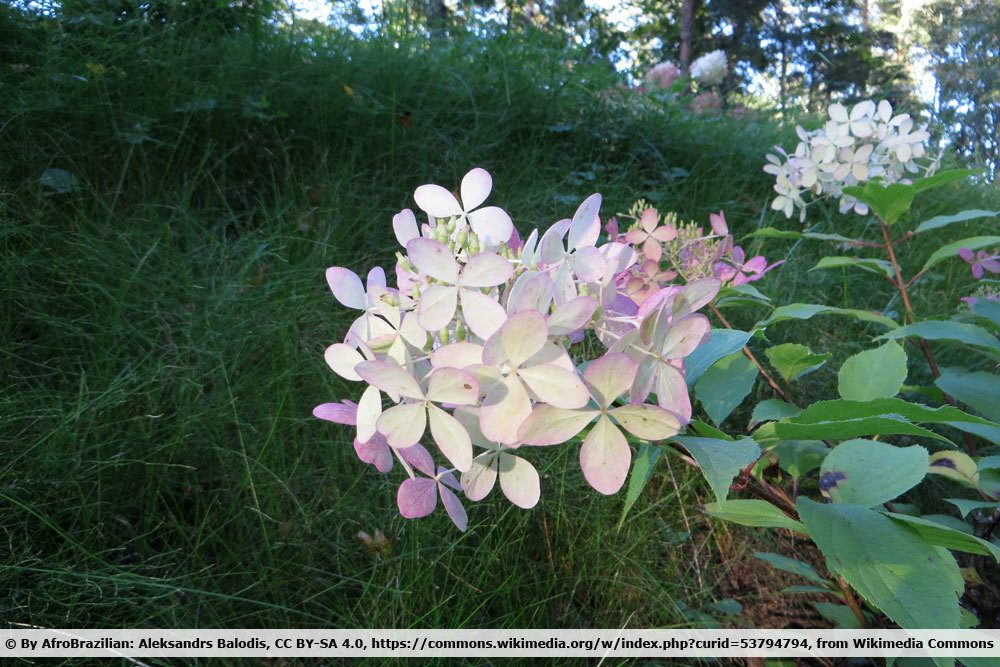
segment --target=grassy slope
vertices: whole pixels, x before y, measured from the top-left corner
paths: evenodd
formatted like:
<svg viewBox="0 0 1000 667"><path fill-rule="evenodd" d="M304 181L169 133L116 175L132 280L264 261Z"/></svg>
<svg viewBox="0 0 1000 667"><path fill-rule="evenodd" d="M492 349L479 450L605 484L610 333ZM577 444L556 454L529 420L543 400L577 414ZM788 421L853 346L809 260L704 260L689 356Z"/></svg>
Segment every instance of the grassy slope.
<svg viewBox="0 0 1000 667"><path fill-rule="evenodd" d="M385 479L356 460L345 431L311 418L313 404L352 394L321 362L322 348L340 338L348 319L324 287L323 268L339 264L359 270L392 261L390 219L421 182L455 183L470 166L484 165L495 175L495 201L512 212L522 229L569 215L579 198L600 189L610 210L624 210L638 195L692 217L723 207L738 232L774 222L765 206L770 185L760 168L764 150L784 135L767 122L710 119L606 104L596 93L615 84L606 70L577 64L571 70L542 43L461 42L435 48L334 38L311 46L233 38L213 44L162 33L59 35L54 27L22 36L28 71L2 74L1 184L0 437L0 527L9 555L0 566L3 618L48 626L661 626L686 623L682 605L696 607L713 599L700 559L672 541L695 511L679 512L705 496L705 484L686 470L657 476L620 533L615 528L622 501L586 491L571 447L532 456L543 474L543 504L526 514L495 498L470 507L470 532L460 536L442 516L407 523L394 512L395 475ZM766 287L778 301L826 301L878 308L889 294L864 277L810 273L817 250L803 246ZM834 344L851 333L817 321L774 331L846 356L856 349ZM80 177L80 192L49 197L36 180L45 167L63 168ZM352 536L380 528L391 537L394 556L374 559ZM942 281L918 307L949 309L957 292ZM807 391L822 394L830 379L821 372ZM772 243L765 250L779 256L792 246ZM970 190L948 193L969 207Z"/></svg>

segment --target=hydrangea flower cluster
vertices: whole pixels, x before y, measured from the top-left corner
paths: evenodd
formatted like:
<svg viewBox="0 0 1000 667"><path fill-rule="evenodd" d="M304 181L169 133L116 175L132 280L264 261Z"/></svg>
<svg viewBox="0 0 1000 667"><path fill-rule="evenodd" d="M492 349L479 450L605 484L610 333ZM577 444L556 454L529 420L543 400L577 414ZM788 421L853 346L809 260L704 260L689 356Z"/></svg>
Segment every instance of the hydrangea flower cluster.
<svg viewBox="0 0 1000 667"><path fill-rule="evenodd" d="M653 88L669 89L682 76L682 72L678 66L671 61L665 61L656 65L648 70L644 78L646 84Z"/></svg>
<svg viewBox="0 0 1000 667"><path fill-rule="evenodd" d="M633 221L624 233L620 233L618 219L612 218L605 227L611 239L631 246L636 255L636 262L619 277L620 288L630 299L640 304L659 290L664 283L678 279L685 283L707 278L718 279L722 286L734 287L759 280L769 271L785 261L781 260L769 265L764 255L747 259L745 251L735 244L722 211L710 215L711 232L707 234L696 222L679 223L676 213L670 212L663 216L640 199L622 218Z"/></svg>
<svg viewBox="0 0 1000 667"><path fill-rule="evenodd" d="M693 61L690 68L691 75L699 84L706 85L717 85L723 81L728 71L727 59L724 51L720 50L716 50L701 56Z"/></svg>
<svg viewBox="0 0 1000 667"><path fill-rule="evenodd" d="M800 221L804 221L806 204L803 194L827 195L839 200L840 213L851 211L864 215L868 213L867 205L844 193L842 188L878 179L883 183L908 182L904 176L922 171L917 161L926 155L929 136L925 124L916 128L909 114L894 114L890 102L866 100L858 103L850 111L841 104L832 104L828 110L829 119L822 128L812 131L796 128L800 142L791 155L776 145L777 156L769 153L764 171L776 177L775 189L777 196L772 203L772 209L782 211L789 219L796 208L800 209Z"/></svg>
<svg viewBox="0 0 1000 667"><path fill-rule="evenodd" d="M586 481L599 492L612 495L622 487L632 461L628 435L644 441L662 440L678 433L692 416L684 375L684 358L709 337L710 321L697 311L716 297L723 280L710 275L682 284L662 284L638 301L627 292L628 276L639 261L650 261L665 233L655 229L640 240L641 232L600 243L599 193L586 198L571 218L558 221L541 235L535 229L523 242L503 209L483 205L493 186L489 173L477 167L461 180L460 199L441 186L423 185L413 197L429 220L420 226L412 210L402 210L392 221L402 251L397 254L395 287L388 286L383 269L372 269L365 282L348 268L331 267L325 276L337 301L359 313L342 342L329 346L324 357L335 374L364 385L358 403L347 400L316 406L314 416L355 428L354 448L360 459L387 473L397 460L408 476L397 490L398 507L404 518L426 517L440 503L459 529L465 530L468 518L458 493L475 502L487 496L496 485L513 504L526 509L537 504L540 494L539 476L524 448L561 445L584 433L578 457Z"/></svg>

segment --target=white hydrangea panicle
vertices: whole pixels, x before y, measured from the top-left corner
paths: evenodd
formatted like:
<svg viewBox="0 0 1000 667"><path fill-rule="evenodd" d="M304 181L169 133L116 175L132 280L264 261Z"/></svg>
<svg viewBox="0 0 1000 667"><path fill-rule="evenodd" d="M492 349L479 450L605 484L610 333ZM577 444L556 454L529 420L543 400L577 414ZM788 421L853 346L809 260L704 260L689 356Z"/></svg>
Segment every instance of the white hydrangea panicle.
<svg viewBox="0 0 1000 667"><path fill-rule="evenodd" d="M715 50L699 57L691 64L690 71L692 77L699 83L703 85L716 85L722 82L728 72L728 66L725 52L721 50Z"/></svg>

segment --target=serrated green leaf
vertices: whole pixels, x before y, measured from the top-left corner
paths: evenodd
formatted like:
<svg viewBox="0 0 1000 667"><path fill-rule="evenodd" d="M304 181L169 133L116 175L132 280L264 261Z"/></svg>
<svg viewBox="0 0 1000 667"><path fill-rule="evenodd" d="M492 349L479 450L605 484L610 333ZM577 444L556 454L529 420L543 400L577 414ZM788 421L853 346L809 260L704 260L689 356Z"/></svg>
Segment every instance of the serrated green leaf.
<svg viewBox="0 0 1000 667"><path fill-rule="evenodd" d="M772 449L778 457L780 468L796 479L820 467L825 458L831 450L820 440L785 440L780 442Z"/></svg>
<svg viewBox="0 0 1000 667"><path fill-rule="evenodd" d="M930 340L951 340L961 342L1000 354L1000 340L983 328L972 324L947 320L926 320L904 326L881 335L876 340L886 339L893 340L910 336L918 336Z"/></svg>
<svg viewBox="0 0 1000 667"><path fill-rule="evenodd" d="M704 504L705 512L714 517L749 527L783 528L806 534L804 525L788 516L775 506L763 500L755 499L740 499L722 502L708 503Z"/></svg>
<svg viewBox="0 0 1000 667"><path fill-rule="evenodd" d="M758 373L757 367L741 352L736 352L719 360L707 370L697 382L694 388L696 397L714 423L719 426L743 401L752 389Z"/></svg>
<svg viewBox="0 0 1000 667"><path fill-rule="evenodd" d="M759 559L764 561L776 569L793 574L824 586L829 586L830 582L819 574L811 564L785 556L780 554L767 552L758 552L753 555Z"/></svg>
<svg viewBox="0 0 1000 667"><path fill-rule="evenodd" d="M935 385L948 394L982 414L994 422L1000 420L1000 375L983 372L975 372L960 368L942 367L940 376L935 380Z"/></svg>
<svg viewBox="0 0 1000 667"><path fill-rule="evenodd" d="M994 211L990 211L977 209L970 209L951 215L936 216L919 224L914 231L920 233L936 229L955 223L986 217L996 217L999 213Z"/></svg>
<svg viewBox="0 0 1000 667"><path fill-rule="evenodd" d="M959 240L941 247L928 258L921 270L922 273L927 271L936 264L946 259L956 256L960 248L967 248L974 250L1000 245L1000 236L976 236Z"/></svg>
<svg viewBox="0 0 1000 667"><path fill-rule="evenodd" d="M979 171L971 169L953 169L939 172L931 176L918 179L914 182L912 187L919 192L943 185L950 182L964 179L970 176L976 175Z"/></svg>
<svg viewBox="0 0 1000 667"><path fill-rule="evenodd" d="M838 393L845 399L857 401L867 401L879 398L892 398L899 392L907 376L907 359L905 351L895 341L890 341L878 348L861 352L847 359L838 371Z"/></svg>
<svg viewBox="0 0 1000 667"><path fill-rule="evenodd" d="M748 438L731 441L708 438L685 436L675 436L672 440L683 446L697 462L719 502L725 501L731 484L736 476L742 470L753 463L761 454L760 449L756 442Z"/></svg>
<svg viewBox="0 0 1000 667"><path fill-rule="evenodd" d="M794 416L800 413L801 409L793 405L779 399L766 399L755 406L752 412L750 421L751 425L766 421L771 421Z"/></svg>
<svg viewBox="0 0 1000 667"><path fill-rule="evenodd" d="M892 225L905 213L909 210L917 190L914 186L901 183L895 183L885 186L871 180L864 187L852 186L843 188L843 192L852 196L869 205L875 214L888 225Z"/></svg>
<svg viewBox="0 0 1000 667"><path fill-rule="evenodd" d="M628 513L649 481L656 463L663 452L663 447L644 442L639 446L639 450L633 462L622 513L618 525L618 530L620 530Z"/></svg>
<svg viewBox="0 0 1000 667"><path fill-rule="evenodd" d="M967 553L992 556L996 561L1000 563L1000 547L970 534L924 518L898 514L883 511L882 513L894 520L902 523L919 534L922 539L933 545Z"/></svg>
<svg viewBox="0 0 1000 667"><path fill-rule="evenodd" d="M824 365L832 353L815 354L807 346L794 343L785 343L766 349L765 353L770 363L779 373L785 381L789 382L816 370Z"/></svg>
<svg viewBox="0 0 1000 667"><path fill-rule="evenodd" d="M719 360L741 350L753 334L744 331L725 329L713 329L710 333L709 340L699 346L689 355L684 359L686 383L690 387L694 386L704 372Z"/></svg>
<svg viewBox="0 0 1000 667"><path fill-rule="evenodd" d="M889 278L894 277L894 271L891 264L885 260L869 258L862 258L847 256L836 256L832 257L824 257L812 268L808 271L850 267L858 268L867 271L883 275Z"/></svg>
<svg viewBox="0 0 1000 667"><path fill-rule="evenodd" d="M899 325L894 320L878 313L861 310L840 308L816 304L807 304L798 303L777 307L769 317L756 324L756 328L764 327L785 320L793 319L798 320L807 320L818 315L838 315L852 317L861 321L877 323L889 329L896 329Z"/></svg>
<svg viewBox="0 0 1000 667"><path fill-rule="evenodd" d="M844 578L871 606L881 611L901 627L909 629L932 628L958 628L960 617L958 599L965 586L956 560L946 549L929 544L913 530L876 511L860 505L842 504L821 504L801 496L797 503L798 512L810 535L826 558L829 569Z"/></svg>
<svg viewBox="0 0 1000 667"><path fill-rule="evenodd" d="M847 503L873 507L895 499L922 481L928 470L928 451L921 446L900 447L877 441L856 439L843 442L833 448L823 461L820 468L820 489L823 496L837 503Z"/></svg>

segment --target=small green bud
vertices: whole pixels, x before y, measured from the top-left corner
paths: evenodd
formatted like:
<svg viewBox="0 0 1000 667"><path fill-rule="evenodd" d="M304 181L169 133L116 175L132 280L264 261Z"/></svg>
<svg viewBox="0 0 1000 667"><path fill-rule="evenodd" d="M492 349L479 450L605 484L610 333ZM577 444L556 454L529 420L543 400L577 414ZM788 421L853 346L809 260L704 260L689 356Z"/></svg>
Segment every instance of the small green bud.
<svg viewBox="0 0 1000 667"><path fill-rule="evenodd" d="M445 328L440 330L439 335L440 342L443 344L448 344L449 340L449 332L447 328Z"/></svg>

